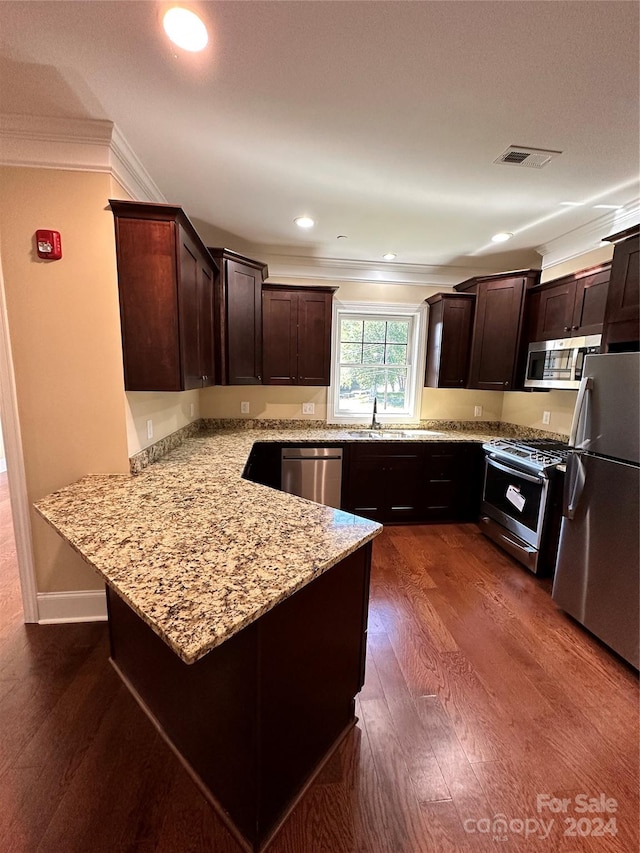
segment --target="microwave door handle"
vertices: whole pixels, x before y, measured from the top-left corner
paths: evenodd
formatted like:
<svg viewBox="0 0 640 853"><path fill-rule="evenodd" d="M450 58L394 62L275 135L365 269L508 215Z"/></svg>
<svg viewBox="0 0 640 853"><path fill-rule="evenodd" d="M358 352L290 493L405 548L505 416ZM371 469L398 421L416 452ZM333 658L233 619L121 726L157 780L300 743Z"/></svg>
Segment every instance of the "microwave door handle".
<svg viewBox="0 0 640 853"><path fill-rule="evenodd" d="M543 478L533 476L522 471L505 465L497 461L494 455L490 455L487 461L490 465L502 471L503 472L539 485L544 482Z"/></svg>
<svg viewBox="0 0 640 853"><path fill-rule="evenodd" d="M588 393L593 387L593 378L585 376L581 379L577 397L570 431L569 442L569 446L573 447L577 447L577 440L578 434L582 421L582 415Z"/></svg>
<svg viewBox="0 0 640 853"><path fill-rule="evenodd" d="M562 515L569 520L573 520L584 489L585 481L585 475L584 466L579 455L575 453L570 453L568 459L566 469L566 477L563 495L563 502Z"/></svg>

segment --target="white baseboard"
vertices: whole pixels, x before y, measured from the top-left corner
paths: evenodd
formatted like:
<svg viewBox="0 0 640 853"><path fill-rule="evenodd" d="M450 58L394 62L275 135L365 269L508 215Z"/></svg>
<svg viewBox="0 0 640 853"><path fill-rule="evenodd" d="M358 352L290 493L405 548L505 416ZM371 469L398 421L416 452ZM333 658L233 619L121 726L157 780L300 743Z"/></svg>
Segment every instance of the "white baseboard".
<svg viewBox="0 0 640 853"><path fill-rule="evenodd" d="M38 619L38 624L47 624L81 622L107 621L106 593L102 590L83 590L85 591L41 593L37 593Z"/></svg>

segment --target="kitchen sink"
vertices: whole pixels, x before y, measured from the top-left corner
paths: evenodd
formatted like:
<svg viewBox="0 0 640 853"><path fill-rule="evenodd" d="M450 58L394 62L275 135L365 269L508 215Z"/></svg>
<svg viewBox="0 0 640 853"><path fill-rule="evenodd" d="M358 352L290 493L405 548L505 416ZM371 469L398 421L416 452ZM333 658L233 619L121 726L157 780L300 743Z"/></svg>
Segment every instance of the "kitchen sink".
<svg viewBox="0 0 640 853"><path fill-rule="evenodd" d="M346 433L352 437L361 438L373 438L382 440L391 439L401 439L422 437L431 436L443 436L445 433L431 430L422 430L418 429L414 430L380 430L361 429L357 430L350 430Z"/></svg>

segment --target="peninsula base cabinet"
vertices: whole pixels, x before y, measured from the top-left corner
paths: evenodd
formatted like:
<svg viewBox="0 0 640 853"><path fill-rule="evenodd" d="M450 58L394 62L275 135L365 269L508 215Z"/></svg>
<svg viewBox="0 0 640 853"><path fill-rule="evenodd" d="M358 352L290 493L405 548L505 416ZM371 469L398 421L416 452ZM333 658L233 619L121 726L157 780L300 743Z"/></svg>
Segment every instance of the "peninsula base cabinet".
<svg viewBox="0 0 640 853"><path fill-rule="evenodd" d="M244 850L262 850L287 817L296 802L336 746L355 723L354 700L364 681L371 543L367 543L192 665L185 664L114 591L108 590L109 624L112 664L149 718L167 741Z"/></svg>
<svg viewBox="0 0 640 853"><path fill-rule="evenodd" d="M484 455L480 443L466 442L382 443L349 445L347 449L347 468L343 493L343 508L360 516L387 524L450 521L475 521L479 515Z"/></svg>

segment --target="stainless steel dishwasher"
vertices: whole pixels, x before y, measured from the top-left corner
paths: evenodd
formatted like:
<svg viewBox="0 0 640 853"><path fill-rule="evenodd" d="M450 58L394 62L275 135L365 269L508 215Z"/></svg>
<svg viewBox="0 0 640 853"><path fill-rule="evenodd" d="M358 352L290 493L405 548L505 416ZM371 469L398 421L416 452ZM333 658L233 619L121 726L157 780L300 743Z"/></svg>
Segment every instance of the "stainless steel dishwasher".
<svg viewBox="0 0 640 853"><path fill-rule="evenodd" d="M281 452L281 490L335 508L341 507L341 491L343 450L338 447L284 447Z"/></svg>

